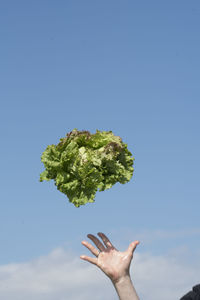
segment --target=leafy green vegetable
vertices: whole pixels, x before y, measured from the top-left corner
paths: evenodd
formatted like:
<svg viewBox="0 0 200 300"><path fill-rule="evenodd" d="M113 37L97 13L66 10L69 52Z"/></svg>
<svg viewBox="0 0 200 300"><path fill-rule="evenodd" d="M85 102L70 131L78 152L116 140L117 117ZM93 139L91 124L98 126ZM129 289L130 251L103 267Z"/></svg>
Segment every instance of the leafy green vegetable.
<svg viewBox="0 0 200 300"><path fill-rule="evenodd" d="M40 174L40 181L49 180L53 179L58 190L67 195L70 201L77 207L78 207L89 202L94 202L95 195L98 190L103 191L110 188L117 182L124 184L130 180L133 174L133 165L134 159L128 149L126 144L122 142L121 137L113 135L112 131L102 131L96 130L96 134L92 134L88 131L79 131L74 129L63 138L62 137L57 145L49 145L43 153L40 160L44 163L45 171Z"/></svg>

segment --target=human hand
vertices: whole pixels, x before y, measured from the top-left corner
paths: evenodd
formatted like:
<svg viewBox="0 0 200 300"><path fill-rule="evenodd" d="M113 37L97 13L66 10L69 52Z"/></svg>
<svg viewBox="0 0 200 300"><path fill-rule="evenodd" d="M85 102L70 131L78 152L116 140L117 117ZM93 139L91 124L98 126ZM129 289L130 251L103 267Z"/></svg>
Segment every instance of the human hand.
<svg viewBox="0 0 200 300"><path fill-rule="evenodd" d="M92 234L88 234L87 237L93 241L97 248L92 245L86 241L82 241L82 243L85 247L89 249L92 254L97 257L90 257L82 254L80 258L93 264L100 268L111 280L114 284L126 277L129 276L129 272L130 266L134 251L139 243L137 240L131 243L126 251L122 252L118 251L112 244L105 234L101 233L98 233L98 236L102 239L103 243L96 237Z"/></svg>

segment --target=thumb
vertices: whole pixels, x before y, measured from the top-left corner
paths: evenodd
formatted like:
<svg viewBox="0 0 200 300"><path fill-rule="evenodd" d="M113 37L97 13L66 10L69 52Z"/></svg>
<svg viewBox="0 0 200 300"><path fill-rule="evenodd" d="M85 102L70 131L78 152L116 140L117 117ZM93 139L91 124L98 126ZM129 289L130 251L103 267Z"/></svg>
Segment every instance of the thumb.
<svg viewBox="0 0 200 300"><path fill-rule="evenodd" d="M134 252L136 248L139 243L139 241L136 241L132 242L129 246L127 250L129 253L133 255Z"/></svg>

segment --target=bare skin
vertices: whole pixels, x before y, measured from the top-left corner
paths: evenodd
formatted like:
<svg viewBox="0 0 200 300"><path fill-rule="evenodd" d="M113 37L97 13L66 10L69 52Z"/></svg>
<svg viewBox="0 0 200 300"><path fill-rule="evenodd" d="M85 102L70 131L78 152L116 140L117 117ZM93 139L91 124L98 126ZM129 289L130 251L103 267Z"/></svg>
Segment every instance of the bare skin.
<svg viewBox="0 0 200 300"><path fill-rule="evenodd" d="M99 232L98 235L101 239L103 243L96 237L92 234L88 234L88 238L92 240L96 247L86 241L82 241L83 245L90 250L90 252L96 257L90 257L82 254L80 258L93 264L100 268L111 280L118 294L120 300L139 300L139 299L132 283L130 276L130 266L133 256L133 254L139 242L135 241L131 243L126 251L122 252L118 251L112 244L105 234Z"/></svg>

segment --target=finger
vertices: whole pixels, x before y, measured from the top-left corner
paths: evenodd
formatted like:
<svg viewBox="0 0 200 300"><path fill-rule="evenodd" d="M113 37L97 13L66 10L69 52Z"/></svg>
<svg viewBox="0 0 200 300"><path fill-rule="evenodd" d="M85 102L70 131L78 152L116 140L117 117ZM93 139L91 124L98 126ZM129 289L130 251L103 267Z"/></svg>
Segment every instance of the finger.
<svg viewBox="0 0 200 300"><path fill-rule="evenodd" d="M127 251L132 254L133 254L136 248L139 243L139 241L135 241L133 242L129 245L129 246Z"/></svg>
<svg viewBox="0 0 200 300"><path fill-rule="evenodd" d="M103 241L106 247L110 248L114 248L114 247L106 235L100 232L98 234L99 238L100 236Z"/></svg>
<svg viewBox="0 0 200 300"><path fill-rule="evenodd" d="M106 250L104 246L99 240L99 239L94 236L95 235L89 234L86 236L91 239L96 246L100 251L105 251Z"/></svg>
<svg viewBox="0 0 200 300"><path fill-rule="evenodd" d="M86 241L82 241L82 243L85 247L91 251L91 253L95 255L96 256L100 255L99 254L99 250L98 250L92 245Z"/></svg>
<svg viewBox="0 0 200 300"><path fill-rule="evenodd" d="M95 265L97 265L97 258L93 258L88 256L82 255L80 257L81 259L89 262Z"/></svg>

